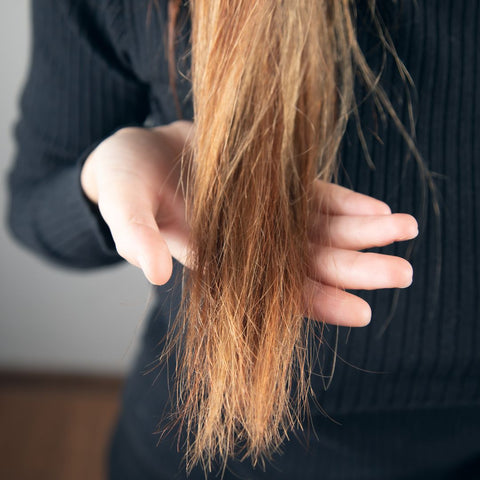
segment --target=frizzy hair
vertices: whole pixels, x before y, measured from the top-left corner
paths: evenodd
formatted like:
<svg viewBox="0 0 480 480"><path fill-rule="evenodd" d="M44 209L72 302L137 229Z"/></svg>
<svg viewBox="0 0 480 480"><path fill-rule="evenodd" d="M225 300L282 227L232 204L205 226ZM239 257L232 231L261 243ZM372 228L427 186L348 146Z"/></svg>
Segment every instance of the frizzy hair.
<svg viewBox="0 0 480 480"><path fill-rule="evenodd" d="M184 268L182 305L166 339L162 361L176 351L176 380L174 416L169 428L175 425L186 434L184 447L187 473L199 462L206 472L212 470L212 460L218 457L224 469L229 457L251 458L253 466L273 457L292 428L299 427L308 411L312 357L312 323L322 319L309 320L313 301L307 284L312 275L312 252L308 225L323 201L314 190L317 179L331 181L337 174L339 148L349 118L355 111L354 80L357 73L394 121L414 153L413 137L403 127L368 66L358 44L355 29L354 6L351 0L259 0L190 0L189 5L192 22L192 86L194 106L194 134L183 164L187 220L191 230L188 268ZM173 21L169 23L170 75L174 69L172 58ZM177 17L179 0L169 0L170 19ZM374 18L375 1L369 0L369 7Z"/></svg>

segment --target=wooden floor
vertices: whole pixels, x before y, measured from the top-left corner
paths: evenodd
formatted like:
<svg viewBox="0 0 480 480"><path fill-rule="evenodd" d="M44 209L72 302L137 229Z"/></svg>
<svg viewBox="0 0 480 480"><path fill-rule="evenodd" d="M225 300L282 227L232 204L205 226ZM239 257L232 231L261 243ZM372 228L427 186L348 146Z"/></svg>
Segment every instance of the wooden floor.
<svg viewBox="0 0 480 480"><path fill-rule="evenodd" d="M105 462L109 436L118 411L121 378L97 378L63 375L41 374L16 374L0 372L0 479L19 480L105 480Z"/></svg>

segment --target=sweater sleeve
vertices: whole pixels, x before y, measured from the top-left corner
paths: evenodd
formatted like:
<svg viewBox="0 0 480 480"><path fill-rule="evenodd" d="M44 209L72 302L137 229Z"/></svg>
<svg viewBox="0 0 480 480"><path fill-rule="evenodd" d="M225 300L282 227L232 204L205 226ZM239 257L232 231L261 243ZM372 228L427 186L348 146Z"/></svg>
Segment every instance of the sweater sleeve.
<svg viewBox="0 0 480 480"><path fill-rule="evenodd" d="M149 112L149 88L135 77L130 68L127 48L123 48L124 36L121 2L101 0L33 0L31 4L33 31L32 57L20 104L20 117L15 126L16 153L9 177L9 197L8 222L12 233L22 244L43 257L65 266L87 268L115 263L121 260L115 249L111 235L97 208L84 196L80 183L81 168L88 155L101 141L123 126L143 124Z"/></svg>

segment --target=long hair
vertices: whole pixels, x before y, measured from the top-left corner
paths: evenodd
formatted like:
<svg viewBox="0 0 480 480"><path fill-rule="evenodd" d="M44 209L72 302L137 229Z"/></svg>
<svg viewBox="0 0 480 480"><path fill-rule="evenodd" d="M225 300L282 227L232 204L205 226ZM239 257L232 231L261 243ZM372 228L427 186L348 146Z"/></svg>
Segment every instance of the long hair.
<svg viewBox="0 0 480 480"><path fill-rule="evenodd" d="M312 300L306 293L306 281L311 275L312 252L308 232L309 223L324 201L313 192L315 179L331 181L337 174L339 148L350 114L355 113L354 78L358 73L397 125L414 152L415 147L366 62L356 39L354 6L350 0L249 1L245 0L190 0L192 26L192 82L195 125L184 189L188 222L191 230L189 268L184 270L182 306L165 344L165 356L177 347L175 423L186 433L185 456L188 473L199 461L207 472L216 456L225 465L229 456L249 457L254 465L265 462L281 445L290 430L300 426L308 411L310 388L312 322L308 319ZM176 18L179 0L169 0L171 17ZM375 3L371 0L368 5L374 17ZM170 46L174 36L170 23Z"/></svg>

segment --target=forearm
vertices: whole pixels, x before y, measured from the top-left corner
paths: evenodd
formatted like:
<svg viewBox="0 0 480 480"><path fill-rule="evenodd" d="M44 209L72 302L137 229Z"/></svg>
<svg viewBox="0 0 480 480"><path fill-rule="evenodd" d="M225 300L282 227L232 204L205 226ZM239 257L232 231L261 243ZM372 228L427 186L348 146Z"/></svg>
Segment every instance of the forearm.
<svg viewBox="0 0 480 480"><path fill-rule="evenodd" d="M101 8L92 0L79 3L72 0L33 0L33 50L27 81L21 96L20 117L15 129L17 151L9 177L9 203L8 220L12 233L22 244L41 256L67 266L86 268L114 263L121 260L114 247L109 230L99 214L97 207L85 197L80 184L81 167L86 157L99 143L120 128L129 125L142 126L149 112L148 87L136 78L123 61L127 56L122 38L122 17L110 8Z"/></svg>
<svg viewBox="0 0 480 480"><path fill-rule="evenodd" d="M17 170L13 170L9 178L9 184L11 193L8 220L11 232L19 242L37 254L62 265L79 268L88 268L115 263L121 260L115 249L109 230L99 213L97 207L88 200L83 193L80 184L80 172L83 161L88 152L85 152L76 164L54 172L40 181L27 177Z"/></svg>

